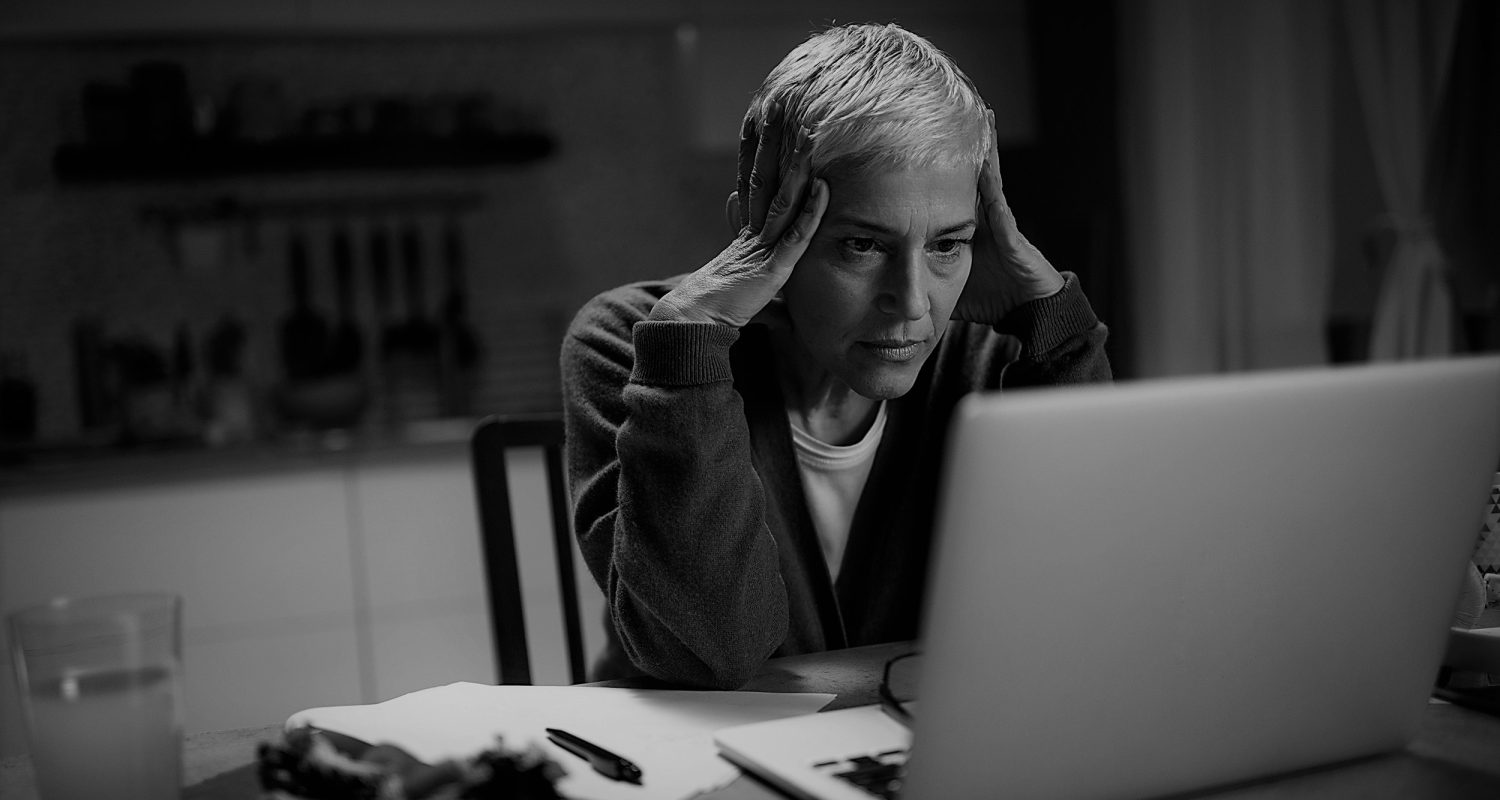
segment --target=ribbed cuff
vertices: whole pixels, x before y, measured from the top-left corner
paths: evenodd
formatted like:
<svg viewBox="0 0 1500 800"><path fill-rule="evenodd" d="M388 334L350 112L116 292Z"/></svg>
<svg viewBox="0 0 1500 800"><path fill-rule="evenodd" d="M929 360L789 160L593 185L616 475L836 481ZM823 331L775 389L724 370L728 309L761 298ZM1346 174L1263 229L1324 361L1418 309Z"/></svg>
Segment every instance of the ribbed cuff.
<svg viewBox="0 0 1500 800"><path fill-rule="evenodd" d="M1065 286L1053 295L1025 303L1012 310L996 327L997 332L1016 336L1022 341L1025 356L1034 359L1046 353L1071 338L1096 328L1099 321L1073 273L1064 271Z"/></svg>
<svg viewBox="0 0 1500 800"><path fill-rule="evenodd" d="M689 386L729 380L733 377L729 354L730 348L739 338L739 329L715 323L643 320L634 324L632 334L635 357L631 379L634 383L656 386Z"/></svg>

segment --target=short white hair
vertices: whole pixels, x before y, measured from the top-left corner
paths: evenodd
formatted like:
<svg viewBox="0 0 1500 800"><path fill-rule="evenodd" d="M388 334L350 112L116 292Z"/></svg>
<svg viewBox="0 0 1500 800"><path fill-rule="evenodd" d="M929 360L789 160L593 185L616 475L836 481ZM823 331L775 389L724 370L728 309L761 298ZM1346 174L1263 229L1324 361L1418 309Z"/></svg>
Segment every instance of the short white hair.
<svg viewBox="0 0 1500 800"><path fill-rule="evenodd" d="M800 128L809 129L811 172L818 175L837 168L967 166L977 172L993 142L986 115L987 106L973 83L948 56L929 41L894 24L850 24L818 32L789 53L769 74L752 98L745 122L758 130L774 102L782 107L781 172L785 174Z"/></svg>

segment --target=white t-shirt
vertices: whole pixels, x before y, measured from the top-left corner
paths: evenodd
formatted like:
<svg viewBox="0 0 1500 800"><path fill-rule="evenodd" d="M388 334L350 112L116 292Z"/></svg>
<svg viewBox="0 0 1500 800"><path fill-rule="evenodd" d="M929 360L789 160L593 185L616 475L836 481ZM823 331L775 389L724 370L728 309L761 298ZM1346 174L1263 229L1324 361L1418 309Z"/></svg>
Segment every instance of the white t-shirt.
<svg viewBox="0 0 1500 800"><path fill-rule="evenodd" d="M794 449L809 509L831 577L837 579L854 514L868 476L886 424L886 405L881 401L875 420L861 441L847 446L836 446L822 442L792 423L791 427Z"/></svg>

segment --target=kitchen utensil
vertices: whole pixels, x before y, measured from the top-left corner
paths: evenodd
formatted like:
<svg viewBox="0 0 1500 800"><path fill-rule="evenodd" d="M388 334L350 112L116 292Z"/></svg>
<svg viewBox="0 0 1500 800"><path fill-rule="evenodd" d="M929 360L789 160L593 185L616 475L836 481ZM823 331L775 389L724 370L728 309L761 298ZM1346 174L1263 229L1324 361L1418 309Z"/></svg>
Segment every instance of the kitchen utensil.
<svg viewBox="0 0 1500 800"><path fill-rule="evenodd" d="M480 348L478 338L467 318L467 263L461 226L457 219L449 219L445 225L443 238L447 293L443 304L441 324L441 379L445 410L449 415L466 415L471 409L475 380L475 368L479 360Z"/></svg>
<svg viewBox="0 0 1500 800"><path fill-rule="evenodd" d="M316 378L324 374L330 333L326 319L311 306L307 242L302 232L293 230L288 240L288 265L292 307L290 314L282 321L280 342L282 361L287 377L292 380Z"/></svg>
<svg viewBox="0 0 1500 800"><path fill-rule="evenodd" d="M401 239L407 308L406 343L413 356L424 358L436 358L440 334L438 328L426 316L425 278L422 261L423 249L420 230L413 224L409 224L402 232Z"/></svg>
<svg viewBox="0 0 1500 800"><path fill-rule="evenodd" d="M132 66L130 73L130 85L132 105L132 128L137 140L154 145L168 145L185 141L193 135L193 108L185 69L180 64L166 61L145 61Z"/></svg>
<svg viewBox="0 0 1500 800"><path fill-rule="evenodd" d="M0 353L0 444L30 442L36 436L37 410L38 406L36 386L25 366L24 357L16 353Z"/></svg>
<svg viewBox="0 0 1500 800"><path fill-rule="evenodd" d="M386 364L391 403L389 407L395 420L408 421L434 417L441 413L438 366L439 329L426 315L421 234L415 223L409 223L400 231L399 238L402 260L403 293L406 309L405 321L400 325L395 349Z"/></svg>
<svg viewBox="0 0 1500 800"><path fill-rule="evenodd" d="M358 371L362 360L364 341L358 325L355 320L354 301L354 269L351 236L345 227L338 227L333 232L330 243L335 282L337 317L330 339L326 368L329 374L344 374Z"/></svg>
<svg viewBox="0 0 1500 800"><path fill-rule="evenodd" d="M226 125L230 137L237 140L262 143L276 140L287 134L288 103L285 90L280 81L272 77L250 76L237 80L231 88L229 103L226 114Z"/></svg>
<svg viewBox="0 0 1500 800"><path fill-rule="evenodd" d="M370 263L372 292L374 301L375 323L380 332L380 355L382 361L388 361L403 347L404 333L402 326L395 322L392 313L391 257L389 232L383 225L375 224L371 228L369 257Z"/></svg>

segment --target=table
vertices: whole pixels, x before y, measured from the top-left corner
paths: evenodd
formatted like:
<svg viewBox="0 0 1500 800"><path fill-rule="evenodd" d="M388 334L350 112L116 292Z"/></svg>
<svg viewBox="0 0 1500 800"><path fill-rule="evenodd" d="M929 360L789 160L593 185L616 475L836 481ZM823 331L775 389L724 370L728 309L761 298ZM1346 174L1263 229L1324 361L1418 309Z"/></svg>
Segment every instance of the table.
<svg viewBox="0 0 1500 800"><path fill-rule="evenodd" d="M1221 790L1211 796L1228 800L1343 797L1441 800L1500 797L1500 719L1436 701L1427 707L1417 739L1402 752ZM758 691L830 692L837 696L828 709L876 703L881 668L890 657L913 649L907 642L772 659L745 688ZM260 793L253 766L256 744L280 736L280 723L263 727L191 735L185 745L185 800L257 800ZM36 800L29 763L21 758L0 762L0 796L10 800ZM701 796L705 800L771 800L781 796L746 776L725 787ZM660 685L648 680L610 681L601 685L640 687Z"/></svg>

